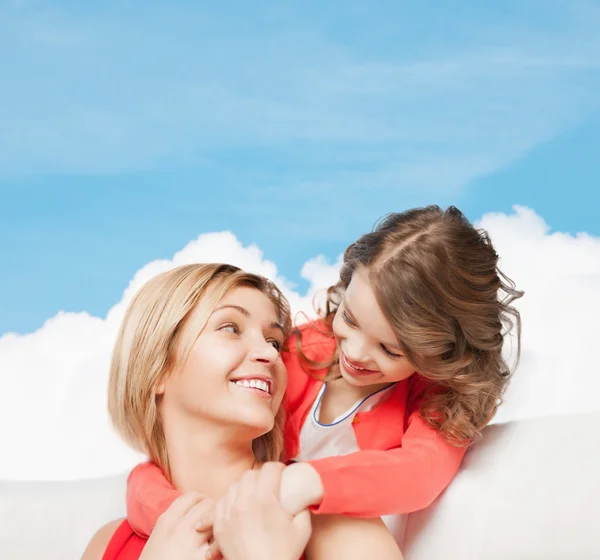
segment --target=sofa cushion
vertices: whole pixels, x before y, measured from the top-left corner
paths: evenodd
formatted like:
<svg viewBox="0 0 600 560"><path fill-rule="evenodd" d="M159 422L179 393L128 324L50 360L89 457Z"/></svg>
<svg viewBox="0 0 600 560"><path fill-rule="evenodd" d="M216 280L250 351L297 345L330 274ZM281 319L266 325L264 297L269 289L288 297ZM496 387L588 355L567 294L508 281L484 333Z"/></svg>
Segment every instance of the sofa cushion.
<svg viewBox="0 0 600 560"><path fill-rule="evenodd" d="M0 481L0 556L8 560L58 559L73 560L79 559L92 536L100 527L110 521L125 516L125 504L126 474L107 478L76 481L28 482Z"/></svg>
<svg viewBox="0 0 600 560"><path fill-rule="evenodd" d="M467 453L460 472L440 499L427 509L410 515L406 532L404 552L407 560L445 560L484 559L488 560L569 558L583 560L600 558L600 439L598 435L600 412L583 415L559 416L488 427L484 432L484 439Z"/></svg>

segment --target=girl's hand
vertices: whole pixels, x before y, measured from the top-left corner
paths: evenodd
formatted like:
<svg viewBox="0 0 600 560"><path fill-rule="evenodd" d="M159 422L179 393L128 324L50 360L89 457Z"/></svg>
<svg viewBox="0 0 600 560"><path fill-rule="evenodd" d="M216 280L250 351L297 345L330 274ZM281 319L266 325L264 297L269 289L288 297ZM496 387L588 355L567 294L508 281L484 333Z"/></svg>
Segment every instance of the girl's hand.
<svg viewBox="0 0 600 560"><path fill-rule="evenodd" d="M212 525L214 513L214 501L195 492L191 492L178 497L160 517L140 556L140 560L214 560L221 558L216 544L210 542L212 538Z"/></svg>
<svg viewBox="0 0 600 560"><path fill-rule="evenodd" d="M290 515L295 515L309 507L320 503L323 496L323 488L319 473L309 464L300 462L294 463L284 469L281 478L281 484L279 494L281 505Z"/></svg>
<svg viewBox="0 0 600 560"><path fill-rule="evenodd" d="M215 538L226 560L298 560L302 555L311 533L311 523L309 511L305 510L294 516L290 515L282 506L279 500L279 488L284 465L277 463L267 463L258 471L248 471L242 477L217 504L215 509L214 530Z"/></svg>

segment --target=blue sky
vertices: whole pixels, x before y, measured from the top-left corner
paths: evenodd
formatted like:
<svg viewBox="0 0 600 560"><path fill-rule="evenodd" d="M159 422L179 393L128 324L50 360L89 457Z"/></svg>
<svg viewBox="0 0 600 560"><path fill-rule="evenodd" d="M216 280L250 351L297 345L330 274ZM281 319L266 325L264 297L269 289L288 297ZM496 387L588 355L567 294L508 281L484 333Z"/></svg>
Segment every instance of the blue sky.
<svg viewBox="0 0 600 560"><path fill-rule="evenodd" d="M151 259L168 258L202 232L232 230L243 243L256 243L289 280L298 282L303 262L321 253L332 259L383 214L422 204L458 205L473 220L490 211L509 211L514 203L530 206L556 230L600 235L600 38L600 2L572 0L506 1L493 4L450 0L442 2L279 2L103 2L0 2L0 57L2 77L0 101L0 331L31 332L59 310L85 311L102 316L120 297L132 274Z"/></svg>

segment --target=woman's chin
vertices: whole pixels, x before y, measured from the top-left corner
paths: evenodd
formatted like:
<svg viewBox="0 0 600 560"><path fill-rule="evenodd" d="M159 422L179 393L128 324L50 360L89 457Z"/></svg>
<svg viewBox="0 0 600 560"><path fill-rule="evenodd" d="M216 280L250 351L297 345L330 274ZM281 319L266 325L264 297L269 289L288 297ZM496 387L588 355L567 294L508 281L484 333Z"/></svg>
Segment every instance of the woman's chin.
<svg viewBox="0 0 600 560"><path fill-rule="evenodd" d="M269 414L261 413L247 411L245 415L241 410L236 419L237 423L252 432L254 438L259 437L272 430L276 421L273 416Z"/></svg>

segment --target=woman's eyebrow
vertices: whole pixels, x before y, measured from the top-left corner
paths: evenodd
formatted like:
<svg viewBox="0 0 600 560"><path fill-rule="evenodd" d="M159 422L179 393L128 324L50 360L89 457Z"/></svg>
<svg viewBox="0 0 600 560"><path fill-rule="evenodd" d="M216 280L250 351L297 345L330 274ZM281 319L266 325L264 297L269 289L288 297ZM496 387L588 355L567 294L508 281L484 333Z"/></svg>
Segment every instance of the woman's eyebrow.
<svg viewBox="0 0 600 560"><path fill-rule="evenodd" d="M250 312L246 308L236 305L229 304L231 305L223 305L215 309L214 312L217 312L226 309L233 309L239 312L243 315L248 318L252 317ZM274 320L268 327L280 330L284 332L283 326L278 322Z"/></svg>
<svg viewBox="0 0 600 560"><path fill-rule="evenodd" d="M236 305L222 305L214 310L214 312L216 312L225 309L232 309L236 310L242 314L246 317L250 318L251 316L250 312L246 309L243 307Z"/></svg>

